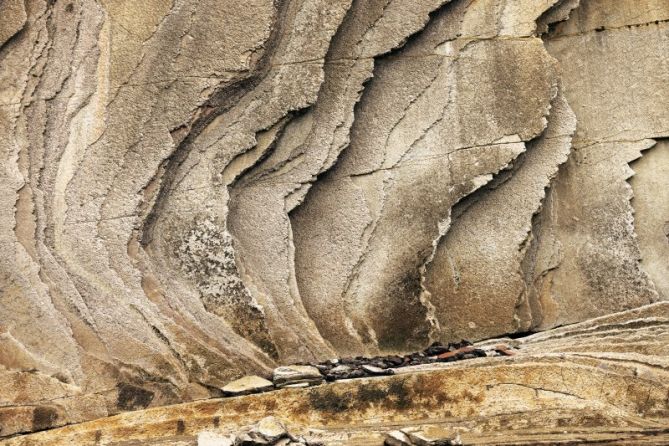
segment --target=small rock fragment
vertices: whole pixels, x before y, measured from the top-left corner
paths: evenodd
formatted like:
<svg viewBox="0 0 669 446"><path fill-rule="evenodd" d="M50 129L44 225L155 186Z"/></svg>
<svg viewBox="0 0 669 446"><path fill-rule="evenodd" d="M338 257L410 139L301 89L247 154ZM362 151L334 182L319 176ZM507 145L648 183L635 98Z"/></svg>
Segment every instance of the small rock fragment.
<svg viewBox="0 0 669 446"><path fill-rule="evenodd" d="M411 444L417 446L447 446L460 444L459 435L456 434L453 438L443 438L443 436L436 437L438 436L431 435L422 430L406 429L402 429L402 431L409 439Z"/></svg>
<svg viewBox="0 0 669 446"><path fill-rule="evenodd" d="M392 431L387 434L383 445L390 446L412 446L412 443L409 438L404 432L400 431Z"/></svg>
<svg viewBox="0 0 669 446"><path fill-rule="evenodd" d="M273 388L273 383L259 376L252 375L250 376L246 376L231 382L222 388L224 395L229 396L243 395L265 391Z"/></svg>
<svg viewBox="0 0 669 446"><path fill-rule="evenodd" d="M289 384L307 383L311 383L315 384L320 382L323 380L323 376L317 367L294 365L292 366L283 366L275 368L273 375L274 384L278 387L283 387Z"/></svg>
<svg viewBox="0 0 669 446"><path fill-rule="evenodd" d="M350 366L344 365L340 365L331 369L330 372L332 374L345 374L349 373L352 369Z"/></svg>
<svg viewBox="0 0 669 446"><path fill-rule="evenodd" d="M434 356L445 353L449 351L449 347L444 345L439 342L434 342L434 343L430 345L427 349L424 350L424 354L428 356Z"/></svg>
<svg viewBox="0 0 669 446"><path fill-rule="evenodd" d="M364 371L371 375L393 375L395 372L391 369L385 369L378 367L370 365L363 365L362 368Z"/></svg>
<svg viewBox="0 0 669 446"><path fill-rule="evenodd" d="M274 442L282 438L288 437L288 433L286 426L273 416L268 417L264 418L258 422L253 431L261 435L263 438L271 442Z"/></svg>
<svg viewBox="0 0 669 446"><path fill-rule="evenodd" d="M499 344L495 346L495 351L505 356L512 356L516 355L516 352L512 351L508 345L504 344Z"/></svg>
<svg viewBox="0 0 669 446"><path fill-rule="evenodd" d="M470 346L467 346L451 351L437 355L438 360L443 360L458 356L459 355L473 352L475 350L474 347Z"/></svg>
<svg viewBox="0 0 669 446"><path fill-rule="evenodd" d="M283 388L304 388L309 387L315 384L318 384L318 382L314 383L310 382L298 382L300 383L287 384L280 387Z"/></svg>

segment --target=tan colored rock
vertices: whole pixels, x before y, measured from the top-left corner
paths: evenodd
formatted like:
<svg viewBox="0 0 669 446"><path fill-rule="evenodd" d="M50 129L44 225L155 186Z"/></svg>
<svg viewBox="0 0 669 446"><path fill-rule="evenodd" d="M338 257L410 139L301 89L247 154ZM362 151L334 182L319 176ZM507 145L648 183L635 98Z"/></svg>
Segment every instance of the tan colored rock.
<svg viewBox="0 0 669 446"><path fill-rule="evenodd" d="M388 432L402 426L438 438L461 439L462 444L498 444L503 441L514 444L531 445L546 443L596 441L614 444L661 444L669 438L669 408L666 403L669 378L669 303L663 302L506 342L517 345L519 354L510 358L487 358L438 365L430 371L375 378L342 381L306 389L293 389L234 398L204 401L127 413L97 421L5 440L3 446L87 444L96 439L103 444L173 445L195 440L200 431L217 432L225 435L278 412L291 433L330 445L382 444ZM492 340L476 346L496 345L500 340ZM174 436L178 426L182 426L180 436Z"/></svg>
<svg viewBox="0 0 669 446"><path fill-rule="evenodd" d="M388 446L411 446L411 442L408 436L404 432L400 431L392 431L387 434L385 439L384 444Z"/></svg>
<svg viewBox="0 0 669 446"><path fill-rule="evenodd" d="M198 434L197 439L197 446L234 446L233 439L228 436L224 436L214 432L203 431Z"/></svg>
<svg viewBox="0 0 669 446"><path fill-rule="evenodd" d="M258 376L253 375L249 376L246 376L231 382L221 388L224 394L232 396L241 395L260 392L271 389L274 387L272 382Z"/></svg>
<svg viewBox="0 0 669 446"><path fill-rule="evenodd" d="M255 431L268 441L271 442L277 441L283 437L288 435L288 433L285 425L275 418L270 416L262 419L256 424Z"/></svg>
<svg viewBox="0 0 669 446"><path fill-rule="evenodd" d="M659 140L651 147L642 152L642 157L629 165L635 173L629 181L634 193L631 203L634 210L634 228L637 235L641 258L640 267L651 278L660 297L665 300L669 300L669 274L667 274L669 260L669 202L663 192L669 189L669 140Z"/></svg>
<svg viewBox="0 0 669 446"><path fill-rule="evenodd" d="M421 349L435 340L483 339L518 332L543 330L667 299L669 289L667 183L669 5L663 0L76 0L1 0L0 11L0 436L5 437L158 406L212 398L229 382L250 374L266 375L282 364ZM630 405L646 391L651 406L662 388L643 380L633 389L621 390L629 366L607 361L604 372L574 353L565 369L565 380L587 375L590 388L606 381L618 389L611 401L584 388L573 398L560 386L550 354L525 364L513 341L506 341L514 354L480 375L493 386L480 392L489 401L511 398L504 410L564 406L551 421L594 410L598 426L614 426L630 438L653 427L631 413L660 414ZM334 430L327 390L291 388L281 392L315 398L276 404L289 412L317 407L314 424ZM196 442L188 416L179 421L166 415L172 434ZM270 396L242 397L259 404L246 426L268 415ZM662 347L654 347L633 361L663 361ZM625 332L616 348L649 347ZM594 324L586 350L609 336ZM384 383L420 380L407 369ZM662 316L645 312L638 323L646 327ZM494 412L487 427L505 424L503 412ZM554 434L560 428L547 418L538 424ZM481 407L455 404L458 416ZM661 371L639 365L640 376ZM369 415L361 403L352 419ZM453 384L436 370L438 384ZM288 385L321 381L314 376ZM92 430L80 442L97 441ZM578 348L555 341L552 348ZM607 433L588 432L604 442ZM518 378L510 369L533 375Z"/></svg>

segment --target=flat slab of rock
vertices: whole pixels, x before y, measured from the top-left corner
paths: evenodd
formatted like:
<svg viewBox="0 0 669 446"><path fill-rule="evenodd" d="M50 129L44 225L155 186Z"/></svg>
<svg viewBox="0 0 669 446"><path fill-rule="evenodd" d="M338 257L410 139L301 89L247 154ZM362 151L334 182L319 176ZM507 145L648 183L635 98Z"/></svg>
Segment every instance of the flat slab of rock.
<svg viewBox="0 0 669 446"><path fill-rule="evenodd" d="M272 389L274 386L272 382L259 376L250 375L231 382L221 389L226 396L232 396L243 395L261 392Z"/></svg>
<svg viewBox="0 0 669 446"><path fill-rule="evenodd" d="M283 387L287 385L304 383L313 384L320 383L324 378L320 371L315 366L306 366L294 365L292 366L282 366L275 369L273 375L274 384L278 387Z"/></svg>
<svg viewBox="0 0 669 446"><path fill-rule="evenodd" d="M400 431L406 435L410 442L409 444L416 446L443 446L458 445L462 444L457 434L450 432L444 432L442 431L438 433L419 429L412 429L403 429Z"/></svg>

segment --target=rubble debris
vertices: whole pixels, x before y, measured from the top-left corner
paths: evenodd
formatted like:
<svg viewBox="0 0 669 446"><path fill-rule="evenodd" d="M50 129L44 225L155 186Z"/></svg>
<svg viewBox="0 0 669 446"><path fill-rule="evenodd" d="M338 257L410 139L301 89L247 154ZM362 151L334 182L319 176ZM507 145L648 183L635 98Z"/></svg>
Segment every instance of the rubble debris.
<svg viewBox="0 0 669 446"><path fill-rule="evenodd" d="M462 339L462 341L445 345L436 341L423 351L400 356L396 355L378 356L369 358L360 356L353 358L343 358L310 365L316 367L325 377L328 382L342 379L350 379L368 376L394 375L394 368L441 362L448 362L465 359L488 356L485 351L474 347L471 342Z"/></svg>
<svg viewBox="0 0 669 446"><path fill-rule="evenodd" d="M273 372L272 381L258 376L249 376L241 378L226 385L222 389L225 396L234 396L262 392L274 389L289 388L303 388L320 384L324 381L330 382L339 380L394 375L397 368L442 362L450 362L488 356L510 356L515 354L507 344L499 344L488 351L476 347L469 341L464 340L454 343L442 344L436 341L423 351L400 356L396 355L331 359L320 363L298 363L293 365L276 367Z"/></svg>
<svg viewBox="0 0 669 446"><path fill-rule="evenodd" d="M198 434L198 446L296 446L300 445L305 446L322 446L322 444L317 442L310 442L302 437L297 437L291 434L283 423L273 416L269 416L235 434L229 435L224 435L214 432L202 432Z"/></svg>

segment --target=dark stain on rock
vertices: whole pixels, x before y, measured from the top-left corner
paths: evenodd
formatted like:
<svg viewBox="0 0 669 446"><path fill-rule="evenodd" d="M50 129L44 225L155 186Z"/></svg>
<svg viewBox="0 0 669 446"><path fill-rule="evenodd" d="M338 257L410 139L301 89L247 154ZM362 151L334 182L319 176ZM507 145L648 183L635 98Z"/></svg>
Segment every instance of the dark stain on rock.
<svg viewBox="0 0 669 446"><path fill-rule="evenodd" d="M330 414L340 414L346 411L362 411L370 409L375 405L390 410L405 410L412 406L413 400L410 388L405 385L405 380L394 380L386 386L373 383L362 384L358 389L339 392L332 389L316 389L309 394L309 409L324 412Z"/></svg>
<svg viewBox="0 0 669 446"><path fill-rule="evenodd" d="M310 405L316 410L327 412L337 413L348 410L352 405L355 399L350 393L339 394L331 389L326 389L323 391L311 392L309 395Z"/></svg>
<svg viewBox="0 0 669 446"><path fill-rule="evenodd" d="M219 416L215 416L214 418L213 416L212 422L213 426L217 428L220 426L220 418Z"/></svg>
<svg viewBox="0 0 669 446"><path fill-rule="evenodd" d="M185 432L185 424L184 420L181 420L181 419L177 421L176 426L176 431L179 436Z"/></svg>
<svg viewBox="0 0 669 446"><path fill-rule="evenodd" d="M154 397L154 393L146 389L127 383L119 383L117 387L118 389L117 405L120 410L131 410L144 409L150 404Z"/></svg>
<svg viewBox="0 0 669 446"><path fill-rule="evenodd" d="M53 427L58 418L58 414L55 408L47 406L38 406L33 410L32 429L33 431L37 431L47 429Z"/></svg>
<svg viewBox="0 0 669 446"><path fill-rule="evenodd" d="M388 396L388 392L374 384L365 384L360 386L358 393L358 400L365 402L374 403L378 403L385 400Z"/></svg>
<svg viewBox="0 0 669 446"><path fill-rule="evenodd" d="M411 406L412 400L409 394L409 390L405 386L405 380L400 381L398 380L390 383L388 387L388 393L391 398L394 407L398 409L406 409Z"/></svg>
<svg viewBox="0 0 669 446"><path fill-rule="evenodd" d="M374 308L375 319L374 328L377 334L379 347L384 351L404 351L421 347L429 343L429 326L426 321L427 310L420 301L421 287L421 279L418 267L408 269L401 278L388 286L390 298Z"/></svg>

